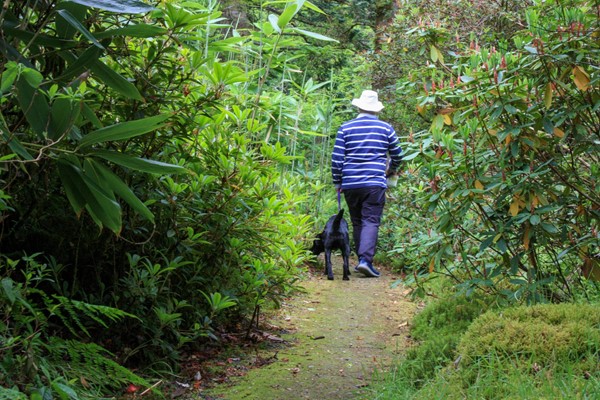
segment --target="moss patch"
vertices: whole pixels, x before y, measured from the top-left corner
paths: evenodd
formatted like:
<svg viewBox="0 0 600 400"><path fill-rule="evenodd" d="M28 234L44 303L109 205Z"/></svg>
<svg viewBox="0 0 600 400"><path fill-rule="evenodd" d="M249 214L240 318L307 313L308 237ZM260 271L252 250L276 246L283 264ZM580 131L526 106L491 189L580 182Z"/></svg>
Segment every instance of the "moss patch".
<svg viewBox="0 0 600 400"><path fill-rule="evenodd" d="M482 357L486 357L491 354L532 361L539 364L570 365L574 362L581 362L600 353L600 311L596 305L562 304L544 304L528 307L517 307L484 314L473 323L461 341L459 351L464 357L466 363L475 362Z"/></svg>

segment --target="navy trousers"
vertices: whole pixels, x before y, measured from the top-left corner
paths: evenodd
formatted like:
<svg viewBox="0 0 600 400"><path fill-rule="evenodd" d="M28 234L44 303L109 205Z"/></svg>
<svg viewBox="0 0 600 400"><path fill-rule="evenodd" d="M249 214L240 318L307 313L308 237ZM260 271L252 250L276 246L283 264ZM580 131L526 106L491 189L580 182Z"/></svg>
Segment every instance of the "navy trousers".
<svg viewBox="0 0 600 400"><path fill-rule="evenodd" d="M344 195L349 211L353 228L353 237L356 251L358 258L366 261L372 264L376 249L378 236L378 232L385 203L385 193L386 189L381 187L367 187L355 189L347 189L343 191Z"/></svg>

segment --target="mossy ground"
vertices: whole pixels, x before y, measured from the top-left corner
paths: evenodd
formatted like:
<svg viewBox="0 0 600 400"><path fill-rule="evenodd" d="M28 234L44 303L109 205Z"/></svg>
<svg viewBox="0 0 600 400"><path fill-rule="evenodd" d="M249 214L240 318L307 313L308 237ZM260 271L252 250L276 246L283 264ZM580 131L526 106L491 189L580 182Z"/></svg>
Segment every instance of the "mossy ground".
<svg viewBox="0 0 600 400"><path fill-rule="evenodd" d="M279 399L358 399L364 397L364 389L404 351L408 344L408 327L416 309L416 305L409 300L403 287L390 287L397 278L383 269L381 278L366 278L357 273L352 273L350 281L341 280L341 259L334 257L335 281L328 281L321 273L321 267L303 283L307 293L289 300L269 322L290 333L281 336L290 344L271 351L271 356L275 361L263 367L251 369L245 375L232 379L232 384L221 385L202 394L207 398L260 400Z"/></svg>

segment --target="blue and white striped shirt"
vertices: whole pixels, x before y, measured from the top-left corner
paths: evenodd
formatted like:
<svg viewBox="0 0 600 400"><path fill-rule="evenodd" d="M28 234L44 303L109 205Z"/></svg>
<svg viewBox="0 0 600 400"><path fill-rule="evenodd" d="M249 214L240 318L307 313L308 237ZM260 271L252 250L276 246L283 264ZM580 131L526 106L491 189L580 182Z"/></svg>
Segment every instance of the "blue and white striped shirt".
<svg viewBox="0 0 600 400"><path fill-rule="evenodd" d="M398 138L392 126L386 122L380 120L374 115L360 113L357 118L343 123L338 131L332 155L332 175L334 184L341 184L342 189L352 189L372 186L387 187L386 180L387 154L390 158L389 171L396 171L402 161L402 151L400 147Z"/></svg>

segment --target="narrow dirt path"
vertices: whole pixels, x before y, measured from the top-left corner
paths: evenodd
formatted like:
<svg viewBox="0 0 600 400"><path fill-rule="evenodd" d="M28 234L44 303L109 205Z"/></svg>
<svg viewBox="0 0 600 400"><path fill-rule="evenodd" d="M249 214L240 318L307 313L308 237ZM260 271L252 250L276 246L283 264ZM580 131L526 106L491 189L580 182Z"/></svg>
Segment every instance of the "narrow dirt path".
<svg viewBox="0 0 600 400"><path fill-rule="evenodd" d="M408 326L417 307L406 298L406 291L402 286L390 287L397 277L384 270L380 278L365 278L361 274L353 272L349 281L342 281L341 258L335 257L334 262L335 281L329 281L319 272L303 283L307 293L286 303L271 323L291 333L281 336L292 344L281 349L276 355L275 362L261 368L253 369L229 387L219 387L209 395L228 400L246 399L276 400L313 399L363 399L365 389L375 377L374 372L385 371L407 346Z"/></svg>

